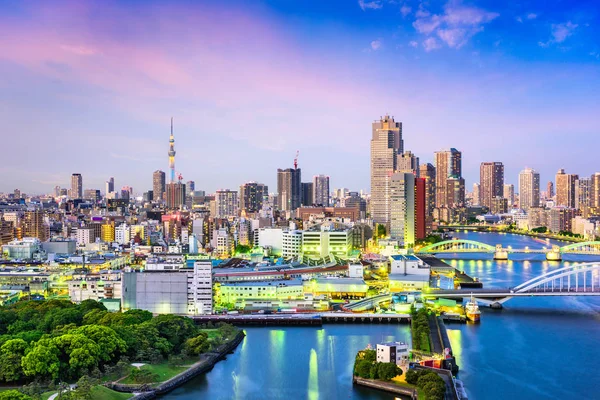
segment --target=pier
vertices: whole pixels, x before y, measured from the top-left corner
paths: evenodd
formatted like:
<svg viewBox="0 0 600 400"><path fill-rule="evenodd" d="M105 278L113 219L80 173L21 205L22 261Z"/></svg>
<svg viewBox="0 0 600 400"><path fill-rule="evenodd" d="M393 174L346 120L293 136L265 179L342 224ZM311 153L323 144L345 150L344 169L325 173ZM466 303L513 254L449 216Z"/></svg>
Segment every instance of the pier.
<svg viewBox="0 0 600 400"><path fill-rule="evenodd" d="M224 322L238 326L321 326L326 323L335 324L408 324L410 320L410 314L385 314L363 313L324 312L322 313L306 313L284 314L246 314L224 315L199 315L190 317L198 324L213 322L211 323Z"/></svg>

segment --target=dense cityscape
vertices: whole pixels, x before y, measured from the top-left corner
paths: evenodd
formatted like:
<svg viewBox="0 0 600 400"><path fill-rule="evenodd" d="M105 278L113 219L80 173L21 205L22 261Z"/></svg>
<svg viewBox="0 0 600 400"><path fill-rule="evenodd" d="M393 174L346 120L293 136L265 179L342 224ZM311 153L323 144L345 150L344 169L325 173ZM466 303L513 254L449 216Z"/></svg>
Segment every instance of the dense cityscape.
<svg viewBox="0 0 600 400"><path fill-rule="evenodd" d="M434 400L596 398L600 300L600 168L593 156L600 145L595 106L598 102L597 6L556 1L506 5L473 1L362 0L343 2L156 2L89 1L78 4L59 1L47 3L6 3L0 13L0 114L6 122L0 184L0 400L386 399Z"/></svg>

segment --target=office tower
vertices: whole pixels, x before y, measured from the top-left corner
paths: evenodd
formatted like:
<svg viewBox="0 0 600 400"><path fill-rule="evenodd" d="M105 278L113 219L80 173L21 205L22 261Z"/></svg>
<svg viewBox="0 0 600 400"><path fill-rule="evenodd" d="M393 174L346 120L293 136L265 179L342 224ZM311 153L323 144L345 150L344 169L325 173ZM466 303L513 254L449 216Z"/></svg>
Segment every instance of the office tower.
<svg viewBox="0 0 600 400"><path fill-rule="evenodd" d="M406 248L413 246L415 241L415 177L413 173L393 173L389 180L390 192L390 234L391 238L399 240L403 242Z"/></svg>
<svg viewBox="0 0 600 400"><path fill-rule="evenodd" d="M174 183L175 181L175 158L176 152L174 146L173 122L173 119L171 116L171 129L169 143L169 149L168 153L169 159L170 179L169 183Z"/></svg>
<svg viewBox="0 0 600 400"><path fill-rule="evenodd" d="M508 212L508 201L506 198L497 196L492 199L492 204L490 210L491 214L504 214Z"/></svg>
<svg viewBox="0 0 600 400"><path fill-rule="evenodd" d="M390 220L390 177L397 169L397 158L403 153L402 122L395 122L394 118L387 115L378 121L373 122L372 127L371 152L371 198L370 202L371 216L376 223L388 224Z"/></svg>
<svg viewBox="0 0 600 400"><path fill-rule="evenodd" d="M480 185L479 183L475 183L473 184L472 201L472 205L476 205L476 206L480 205L481 200L480 198L481 190Z"/></svg>
<svg viewBox="0 0 600 400"><path fill-rule="evenodd" d="M328 207L329 205L329 176L322 175L318 175L313 177L313 200L312 202L314 205Z"/></svg>
<svg viewBox="0 0 600 400"><path fill-rule="evenodd" d="M444 192L446 195L445 203L444 205L450 208L454 208L463 207L465 203L465 182L463 178L457 177L451 177L446 179L446 187Z"/></svg>
<svg viewBox="0 0 600 400"><path fill-rule="evenodd" d="M185 203L185 186L180 182L173 182L166 185L166 207L169 209L180 209Z"/></svg>
<svg viewBox="0 0 600 400"><path fill-rule="evenodd" d="M518 185L519 193L519 207L527 212L531 208L536 208L540 206L540 176L538 172L530 168L526 168L519 173L519 181Z"/></svg>
<svg viewBox="0 0 600 400"><path fill-rule="evenodd" d="M435 207L435 194L436 174L436 170L434 166L430 163L426 163L419 166L420 172L420 177L425 179L426 191L427 207L426 212L428 217L431 216Z"/></svg>
<svg viewBox="0 0 600 400"><path fill-rule="evenodd" d="M285 212L292 211L300 207L301 203L302 188L301 181L301 168L290 168L286 169L277 169L278 209Z"/></svg>
<svg viewBox="0 0 600 400"><path fill-rule="evenodd" d="M151 190L148 191L143 193L142 198L142 199L144 203L151 202L153 201L153 191Z"/></svg>
<svg viewBox="0 0 600 400"><path fill-rule="evenodd" d="M39 210L25 212L24 216L22 221L23 237L33 237L37 238L41 241L45 241L49 239L49 226L45 224L43 211Z"/></svg>
<svg viewBox="0 0 600 400"><path fill-rule="evenodd" d="M166 190L165 173L162 171L158 170L153 173L153 201L163 201L165 196L164 195Z"/></svg>
<svg viewBox="0 0 600 400"><path fill-rule="evenodd" d="M367 204L365 199L361 198L358 192L350 192L348 197L344 198L344 207L351 208L359 208L359 219L363 219L366 218L366 212Z"/></svg>
<svg viewBox="0 0 600 400"><path fill-rule="evenodd" d="M108 181L105 182L105 195L107 195L114 192L114 177L110 177Z"/></svg>
<svg viewBox="0 0 600 400"><path fill-rule="evenodd" d="M260 183L253 182L249 182L240 186L239 194L240 208L240 212L253 213L257 212L261 210L266 197L268 197L268 186Z"/></svg>
<svg viewBox="0 0 600 400"><path fill-rule="evenodd" d="M492 202L495 197L503 197L504 173L504 165L500 162L482 162L480 168L480 204L492 210Z"/></svg>
<svg viewBox="0 0 600 400"><path fill-rule="evenodd" d="M61 190L61 187L59 186L55 186L54 191L54 196L56 197L60 197L61 193L60 194Z"/></svg>
<svg viewBox="0 0 600 400"><path fill-rule="evenodd" d="M591 207L598 208L600 208L600 173L597 172L591 176L591 189L590 191L591 199L590 201Z"/></svg>
<svg viewBox="0 0 600 400"><path fill-rule="evenodd" d="M440 151L435 153L436 171L436 207L450 206L447 202L448 196L446 193L447 186L448 186L447 182L449 178L460 178L462 175L462 153L454 148L450 148L452 149Z"/></svg>
<svg viewBox="0 0 600 400"><path fill-rule="evenodd" d="M547 187L546 196L548 199L552 199L555 193L554 192L554 185L552 181L550 181L547 183Z"/></svg>
<svg viewBox="0 0 600 400"><path fill-rule="evenodd" d="M186 192L188 195L195 191L195 182L190 180L191 181L186 182Z"/></svg>
<svg viewBox="0 0 600 400"><path fill-rule="evenodd" d="M578 175L572 174L566 174L564 169L560 169L557 173L555 178L556 184L556 205L571 208L575 208L575 182L578 178Z"/></svg>
<svg viewBox="0 0 600 400"><path fill-rule="evenodd" d="M236 216L238 213L238 191L226 190L217 190L215 194L215 218L227 218L231 216Z"/></svg>
<svg viewBox="0 0 600 400"><path fill-rule="evenodd" d="M426 178L415 178L415 235L416 239L424 239L427 234L427 191Z"/></svg>
<svg viewBox="0 0 600 400"><path fill-rule="evenodd" d="M100 190L94 189L85 189L83 198L87 200L89 200L95 203L100 201L101 197L101 195Z"/></svg>
<svg viewBox="0 0 600 400"><path fill-rule="evenodd" d="M301 183L301 189L302 193L301 198L301 206L305 207L309 207L313 205L314 197L313 192L314 194L314 186L313 182L305 182Z"/></svg>
<svg viewBox="0 0 600 400"><path fill-rule="evenodd" d="M503 190L503 197L507 199L509 209L510 208L512 208L515 199L514 194L514 185L512 184L505 184Z"/></svg>
<svg viewBox="0 0 600 400"><path fill-rule="evenodd" d="M83 190L82 175L78 173L73 173L71 179L71 198L76 199L81 199L83 196Z"/></svg>
<svg viewBox="0 0 600 400"><path fill-rule="evenodd" d="M419 158L410 151L407 151L398 156L397 165L397 172L401 172L403 173L408 172L412 173L417 177L421 176L420 175L419 162Z"/></svg>
<svg viewBox="0 0 600 400"><path fill-rule="evenodd" d="M592 207L592 179L588 177L583 177L575 180L575 201L574 208L581 209L584 207Z"/></svg>

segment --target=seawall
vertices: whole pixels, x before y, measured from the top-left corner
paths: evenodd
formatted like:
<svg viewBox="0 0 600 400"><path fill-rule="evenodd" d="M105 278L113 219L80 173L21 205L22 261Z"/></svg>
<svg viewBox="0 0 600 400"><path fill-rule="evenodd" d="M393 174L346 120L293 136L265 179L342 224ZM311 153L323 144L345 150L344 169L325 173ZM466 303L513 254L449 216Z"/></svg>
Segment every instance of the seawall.
<svg viewBox="0 0 600 400"><path fill-rule="evenodd" d="M395 384L376 380L361 378L362 377L353 376L353 382L354 384L367 387L384 391L390 393L396 394L414 399L416 399L417 395L416 390L407 387L403 387Z"/></svg>
<svg viewBox="0 0 600 400"><path fill-rule="evenodd" d="M166 381L153 388L149 388L148 385L128 385L116 383L109 383L104 385L114 391L133 393L137 393L133 398L139 400L153 399L157 396L168 392L182 385L198 375L210 371L218 361L222 360L225 356L233 351L246 336L241 330L232 340L220 346L213 352L203 354L200 360L185 371Z"/></svg>

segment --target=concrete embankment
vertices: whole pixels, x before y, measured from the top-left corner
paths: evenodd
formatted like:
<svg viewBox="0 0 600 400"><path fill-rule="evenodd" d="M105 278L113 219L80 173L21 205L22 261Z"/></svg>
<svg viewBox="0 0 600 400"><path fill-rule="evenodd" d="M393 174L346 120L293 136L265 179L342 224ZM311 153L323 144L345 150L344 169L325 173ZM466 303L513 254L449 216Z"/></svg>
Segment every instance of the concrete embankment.
<svg viewBox="0 0 600 400"><path fill-rule="evenodd" d="M133 398L139 400L153 399L157 396L168 392L178 387L187 382L199 374L207 372L219 361L234 350L245 337L245 335L241 330L232 340L220 346L213 352L207 353L202 355L200 360L185 371L166 381L153 388L146 385L128 385L116 383L109 383L104 386L116 391L132 393L137 393Z"/></svg>
<svg viewBox="0 0 600 400"><path fill-rule="evenodd" d="M417 399L417 394L416 390L407 387L403 387L395 384L376 380L368 379L363 378L354 376L353 381L354 384L371 388L380 390L413 399Z"/></svg>

